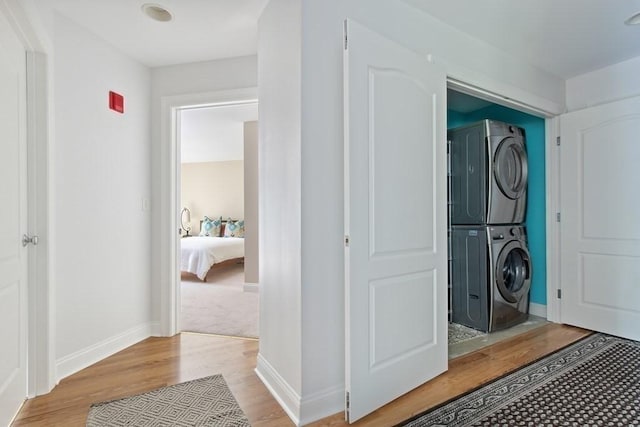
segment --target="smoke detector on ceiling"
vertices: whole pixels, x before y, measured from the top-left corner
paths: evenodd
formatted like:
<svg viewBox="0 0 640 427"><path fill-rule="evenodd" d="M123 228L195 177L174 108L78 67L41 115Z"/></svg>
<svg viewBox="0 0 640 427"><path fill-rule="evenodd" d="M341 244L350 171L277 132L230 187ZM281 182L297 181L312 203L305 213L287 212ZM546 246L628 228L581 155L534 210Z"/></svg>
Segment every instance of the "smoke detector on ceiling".
<svg viewBox="0 0 640 427"><path fill-rule="evenodd" d="M143 13L152 19L158 21L163 22L167 22L172 20L173 18L172 14L165 8L157 4L145 3L147 4L143 4L141 8Z"/></svg>

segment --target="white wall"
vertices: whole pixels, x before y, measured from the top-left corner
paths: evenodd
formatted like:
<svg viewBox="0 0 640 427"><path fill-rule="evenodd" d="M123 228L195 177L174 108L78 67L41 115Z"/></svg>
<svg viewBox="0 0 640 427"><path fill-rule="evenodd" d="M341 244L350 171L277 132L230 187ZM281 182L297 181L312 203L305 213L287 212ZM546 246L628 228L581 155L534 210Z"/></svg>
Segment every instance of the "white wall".
<svg viewBox="0 0 640 427"><path fill-rule="evenodd" d="M226 220L229 216L233 219L244 219L244 161L240 160L233 161L190 163L182 163L181 168L181 202L180 209L186 206L191 210L192 236L200 233L200 222L205 215L214 218L221 216Z"/></svg>
<svg viewBox="0 0 640 427"><path fill-rule="evenodd" d="M245 282L255 284L259 284L259 163L258 158L259 154L258 125L258 121L244 122L244 199L245 213L244 217L245 221Z"/></svg>
<svg viewBox="0 0 640 427"><path fill-rule="evenodd" d="M302 386L301 357L301 175L301 104L301 2L297 0L271 0L265 9L258 23L259 122L259 190L260 234L259 238L260 312L260 343L257 372L280 399L291 418L297 419Z"/></svg>
<svg viewBox="0 0 640 427"><path fill-rule="evenodd" d="M289 413L297 414L303 424L343 409L344 389L344 285L343 227L344 219L343 188L343 91L342 68L343 20L351 18L423 54L433 53L434 61L442 65L450 76L552 112L561 112L564 108L564 82L558 78L515 60L507 55L440 22L398 0L370 0L302 2L302 46L298 46L295 2L271 1L261 21L259 59L260 63L261 141L266 148L260 164L266 169L271 165L287 169L271 176L263 171L261 194L266 200L277 200L282 208L278 218L267 216L261 220L262 229L268 226L274 237L284 223L295 223L297 194L301 194L301 282L297 279L298 259L289 253L297 242L297 233L289 236L271 252L261 247L261 256L284 256L288 263L287 271L261 271L264 297L261 301L261 354L299 395L299 400L289 407ZM300 173L297 177L297 149L301 149ZM286 406L295 394L279 396ZM270 235L261 237L261 244L272 245ZM263 259L260 267L273 268L269 260ZM300 350L302 359L299 373L296 358ZM299 117L301 121L301 142L297 138ZM278 183L287 189L288 196L278 190ZM297 56L300 50L303 56L300 70ZM272 143L283 147L272 153ZM301 75L301 95L296 86ZM294 109L301 98L301 111ZM276 159L287 152L287 158ZM274 290L268 290L273 279ZM296 324L298 311L302 317ZM302 341L298 342L298 326ZM286 182L281 181L286 170ZM262 207L275 209L265 203Z"/></svg>
<svg viewBox="0 0 640 427"><path fill-rule="evenodd" d="M626 61L568 79L566 83L566 103L568 112L588 107L629 97L640 95L640 56Z"/></svg>
<svg viewBox="0 0 640 427"><path fill-rule="evenodd" d="M242 57L157 68L151 69L151 135L152 139L151 154L151 193L152 221L151 254L152 260L151 279L153 284L151 298L152 318L159 323L161 314L160 308L162 289L168 289L167 279L171 276L162 260L162 245L166 245L167 234L175 230L163 230L161 223L162 211L161 213L162 200L171 184L168 176L162 176L162 150L168 147L162 147L161 134L162 119L161 114L161 103L163 98L167 97L257 86L257 56ZM155 333L160 334L159 328Z"/></svg>
<svg viewBox="0 0 640 427"><path fill-rule="evenodd" d="M147 68L131 60L91 33L56 13L53 19L53 73L55 148L52 152L53 199L52 225L55 238L51 251L54 255L52 267L56 317L56 356L58 363L58 376L63 377L150 334L150 245L149 210L143 211L143 199L150 198L150 145L149 122L150 73ZM110 89L125 95L125 115L108 110L108 93Z"/></svg>

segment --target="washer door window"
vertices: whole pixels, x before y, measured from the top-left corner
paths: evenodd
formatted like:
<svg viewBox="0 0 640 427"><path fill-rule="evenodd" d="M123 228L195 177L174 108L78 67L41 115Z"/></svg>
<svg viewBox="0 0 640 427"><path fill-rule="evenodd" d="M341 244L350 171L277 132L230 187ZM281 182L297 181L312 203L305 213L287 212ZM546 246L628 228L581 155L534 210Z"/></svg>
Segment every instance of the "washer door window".
<svg viewBox="0 0 640 427"><path fill-rule="evenodd" d="M503 248L498 257L495 274L497 287L503 298L508 302L513 303L517 303L521 297L529 291L531 283L531 263L528 251L517 241L511 241Z"/></svg>
<svg viewBox="0 0 640 427"><path fill-rule="evenodd" d="M503 194L507 197L514 200L520 198L526 190L528 174L527 160L527 156L521 141L509 136L503 140L499 145L495 153L494 160L494 178Z"/></svg>

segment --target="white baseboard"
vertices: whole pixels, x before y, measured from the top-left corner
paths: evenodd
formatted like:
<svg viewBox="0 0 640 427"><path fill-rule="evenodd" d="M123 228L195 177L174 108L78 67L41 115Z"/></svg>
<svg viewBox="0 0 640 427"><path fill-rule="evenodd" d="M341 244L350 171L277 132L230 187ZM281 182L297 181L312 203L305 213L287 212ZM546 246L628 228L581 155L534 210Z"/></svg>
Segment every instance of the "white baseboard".
<svg viewBox="0 0 640 427"><path fill-rule="evenodd" d="M161 325L159 321L152 321L154 322L150 322L150 336L157 337L163 337Z"/></svg>
<svg viewBox="0 0 640 427"><path fill-rule="evenodd" d="M530 303L529 306L529 313L546 319L547 317L547 306L545 305L534 303Z"/></svg>
<svg viewBox="0 0 640 427"><path fill-rule="evenodd" d="M344 412L345 408L345 388L343 383L341 385L328 388L303 397L300 406L300 425L305 425L340 412Z"/></svg>
<svg viewBox="0 0 640 427"><path fill-rule="evenodd" d="M56 361L56 381L57 383L62 379L77 372L126 348L151 336L152 327L151 323L146 323L130 329L122 333L109 338L93 345L61 358Z"/></svg>
<svg viewBox="0 0 640 427"><path fill-rule="evenodd" d="M257 358L257 365L255 372L281 406L296 426L306 425L313 422L337 413L344 411L344 391L345 389L343 384L322 390L301 398L293 389L279 374L260 353Z"/></svg>
<svg viewBox="0 0 640 427"><path fill-rule="evenodd" d="M257 355L257 364L255 372L284 410L296 426L300 426L300 397L296 391L286 382L266 359L260 354Z"/></svg>
<svg viewBox="0 0 640 427"><path fill-rule="evenodd" d="M243 291L246 292L254 292L258 293L259 291L259 285L256 283L245 283L243 287Z"/></svg>

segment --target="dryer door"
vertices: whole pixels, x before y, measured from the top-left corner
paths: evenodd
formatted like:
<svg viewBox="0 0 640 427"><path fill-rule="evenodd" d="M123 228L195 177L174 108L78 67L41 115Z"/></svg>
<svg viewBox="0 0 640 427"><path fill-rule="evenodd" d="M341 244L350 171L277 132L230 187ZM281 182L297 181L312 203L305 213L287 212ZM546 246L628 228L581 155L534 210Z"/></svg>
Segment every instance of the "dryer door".
<svg viewBox="0 0 640 427"><path fill-rule="evenodd" d="M521 141L512 137L506 137L499 145L495 153L493 167L494 178L502 193L507 197L514 200L520 198L526 191L528 174L527 155L525 150Z"/></svg>
<svg viewBox="0 0 640 427"><path fill-rule="evenodd" d="M500 252L495 267L495 278L498 290L504 299L508 302L513 303L517 303L523 295L529 292L531 284L531 275L532 267L529 253L520 241L512 240L506 244Z"/></svg>

